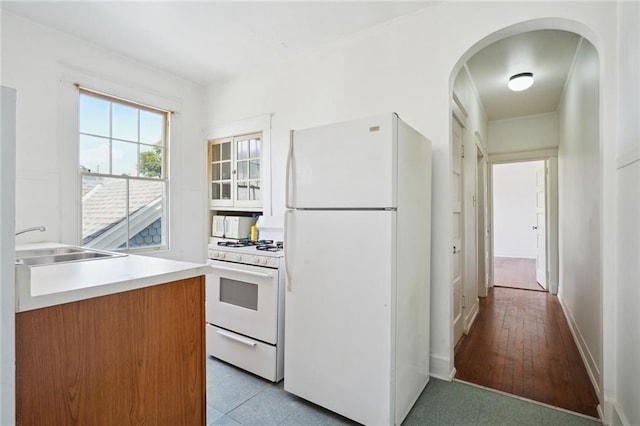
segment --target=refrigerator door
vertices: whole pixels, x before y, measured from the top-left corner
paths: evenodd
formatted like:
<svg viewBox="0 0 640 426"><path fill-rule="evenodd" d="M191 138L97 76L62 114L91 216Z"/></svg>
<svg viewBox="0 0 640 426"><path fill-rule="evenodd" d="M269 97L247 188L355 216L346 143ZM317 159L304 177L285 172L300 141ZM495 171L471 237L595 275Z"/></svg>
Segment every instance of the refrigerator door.
<svg viewBox="0 0 640 426"><path fill-rule="evenodd" d="M392 424L394 419L391 390L394 386L392 337L395 312L395 211L324 211L289 211L286 217L287 235L285 242L287 248L286 271L289 277L285 308L285 390L363 424Z"/></svg>
<svg viewBox="0 0 640 426"><path fill-rule="evenodd" d="M396 175L397 137L397 116L392 114L373 117L297 131L293 131L287 164L287 207L292 208L385 208L396 207L395 179Z"/></svg>

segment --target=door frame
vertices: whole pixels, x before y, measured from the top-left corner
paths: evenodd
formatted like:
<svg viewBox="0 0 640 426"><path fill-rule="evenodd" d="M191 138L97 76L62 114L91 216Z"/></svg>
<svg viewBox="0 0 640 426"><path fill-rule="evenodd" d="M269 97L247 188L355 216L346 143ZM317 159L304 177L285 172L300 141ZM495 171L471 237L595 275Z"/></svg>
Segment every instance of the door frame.
<svg viewBox="0 0 640 426"><path fill-rule="evenodd" d="M460 206L459 241L457 250L456 251L455 240L450 240L453 245L453 254L451 258L451 263L452 279L451 283L452 309L452 340L454 347L462 337L468 331L465 320L465 305L464 300L465 278L465 219L464 186L464 168L465 132L467 128L466 118L468 114L458 98L454 93L452 97L451 110L451 135L449 144L451 152L451 166L453 171L453 164L455 151L453 141L453 123L457 121L461 128L461 147L460 184ZM460 256L460 301L456 301L454 284L455 278L454 268L455 256L462 249ZM455 308L457 302L461 304L459 320L461 328L461 333L460 337L456 339L456 321ZM451 209L451 214L455 210L452 202Z"/></svg>
<svg viewBox="0 0 640 426"><path fill-rule="evenodd" d="M489 209L490 196L489 189L489 178L491 167L489 160L489 155L482 140L480 133L476 130L474 139L476 150L475 191L475 201L476 208L475 215L476 247L477 293L478 297L486 297L488 293L488 288L491 282L492 253L490 241L492 228L490 220Z"/></svg>
<svg viewBox="0 0 640 426"><path fill-rule="evenodd" d="M535 161L541 160L545 161L546 175L545 183L546 219L546 229L545 236L547 253L546 260L547 288L550 294L557 295L559 283L559 232L558 225L559 221L558 214L558 148L547 148L546 149L489 155L489 165L491 172L495 164ZM489 187L489 208L490 230L490 252L494 253L494 239L493 232L494 226L493 185L493 173L488 173ZM494 287L494 269L493 260L491 260L490 277L489 287Z"/></svg>

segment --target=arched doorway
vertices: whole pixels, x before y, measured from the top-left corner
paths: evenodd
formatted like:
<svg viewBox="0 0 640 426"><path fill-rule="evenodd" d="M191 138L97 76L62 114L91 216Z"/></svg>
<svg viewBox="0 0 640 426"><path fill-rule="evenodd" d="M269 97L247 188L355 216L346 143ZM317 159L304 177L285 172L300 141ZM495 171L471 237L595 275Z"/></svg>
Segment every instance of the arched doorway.
<svg viewBox="0 0 640 426"><path fill-rule="evenodd" d="M471 115L465 121L477 124L469 126L467 141L472 140L473 132L481 134L475 146L481 145L487 151L489 163L502 163L511 161L542 160L558 165L559 177L555 182L547 171L549 187L546 197L552 207L556 203L558 214L546 210L549 220L546 272L553 286L558 290L558 310L570 329L588 373L588 378L601 401L603 353L602 298L601 205L600 191L602 179L600 144L599 56L597 50L584 36L589 30L578 33L574 22L538 20L515 25L492 34L474 45L460 59L458 73L452 73L452 99ZM526 40L532 33L566 33L576 41L568 60L569 66L554 109L501 116L495 112L500 108L490 104L491 90L479 86L492 79L482 74L488 70L472 62L484 50L499 44L498 52L513 60L503 60L504 85L513 71L519 68L524 73L522 57L537 52L532 44L518 46L513 40ZM453 330L464 329L467 335L473 333L473 323L482 316L482 305L478 299L479 280L477 263L484 255L476 253L478 215L475 209L475 195L471 198L469 188L477 188L476 155L471 159L463 159L463 176L467 177L463 185L463 234L469 238L462 245L462 274L464 278L462 300L458 301L453 291L453 307L461 306L463 327L452 325ZM528 356L531 371L548 377L551 382L562 374L547 366L536 366L532 360L546 356L538 349ZM513 359L508 337L503 336L492 342L485 342L494 351L501 351L505 359ZM512 340L516 347L527 339L514 326ZM519 96L520 105L504 103L510 114L523 104L535 102ZM490 361L477 360L476 370L491 369ZM507 365L494 374L503 375L517 366ZM559 333L558 327L550 329L545 324L546 332ZM488 258L493 255L493 244L488 244ZM489 265L489 286L493 283L492 269ZM499 55L493 57L494 65L502 63ZM476 152L472 144L462 151ZM545 71L539 70L540 81L544 81ZM526 381L532 382L531 375L518 379ZM454 333L454 344L462 342L465 338L458 340ZM500 66L494 66L492 72L497 73ZM520 396L536 398L521 392ZM594 297L584 297L587 292ZM476 101L481 107L473 107ZM478 117L472 117L475 109ZM491 218L491 205L488 212Z"/></svg>

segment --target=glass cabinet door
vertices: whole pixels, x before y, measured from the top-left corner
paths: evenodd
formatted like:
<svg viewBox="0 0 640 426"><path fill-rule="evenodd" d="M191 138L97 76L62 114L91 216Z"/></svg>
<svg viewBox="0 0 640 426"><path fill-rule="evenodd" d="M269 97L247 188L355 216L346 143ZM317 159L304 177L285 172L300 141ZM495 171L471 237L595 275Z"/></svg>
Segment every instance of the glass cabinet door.
<svg viewBox="0 0 640 426"><path fill-rule="evenodd" d="M231 148L232 140L228 139L210 145L211 153L210 175L211 179L211 200L231 200L232 174L232 160L231 156L232 152Z"/></svg>
<svg viewBox="0 0 640 426"><path fill-rule="evenodd" d="M236 169L237 173L236 180L236 200L241 202L246 201L256 201L262 199L260 180L261 146L261 140L260 135L249 135L235 138L236 153Z"/></svg>
<svg viewBox="0 0 640 426"><path fill-rule="evenodd" d="M232 207L241 209L262 207L261 169L262 141L261 133L252 134L209 141L209 167L210 201L211 207Z"/></svg>

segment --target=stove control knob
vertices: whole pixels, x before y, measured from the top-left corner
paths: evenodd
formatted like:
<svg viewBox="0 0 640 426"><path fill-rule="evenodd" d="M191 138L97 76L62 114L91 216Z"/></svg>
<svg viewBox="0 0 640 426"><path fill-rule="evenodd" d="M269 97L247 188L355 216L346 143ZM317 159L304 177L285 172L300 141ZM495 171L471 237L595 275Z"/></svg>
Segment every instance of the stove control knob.
<svg viewBox="0 0 640 426"><path fill-rule="evenodd" d="M227 254L223 252L219 252L217 257L220 259L225 259L226 255Z"/></svg>
<svg viewBox="0 0 640 426"><path fill-rule="evenodd" d="M260 264L260 257L258 256L254 256L253 259L253 263L257 265L258 264Z"/></svg>

